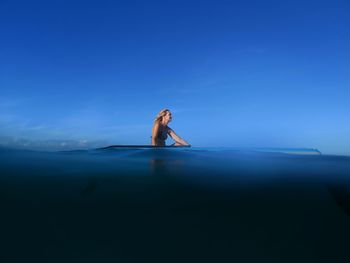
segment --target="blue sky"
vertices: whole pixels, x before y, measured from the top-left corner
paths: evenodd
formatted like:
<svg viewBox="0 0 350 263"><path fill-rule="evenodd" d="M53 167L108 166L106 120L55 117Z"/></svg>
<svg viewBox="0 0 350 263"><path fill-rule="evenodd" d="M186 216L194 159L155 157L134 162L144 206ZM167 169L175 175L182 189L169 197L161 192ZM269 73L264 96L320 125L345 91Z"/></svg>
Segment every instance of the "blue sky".
<svg viewBox="0 0 350 263"><path fill-rule="evenodd" d="M0 143L10 145L26 140L29 144L38 141L77 141L87 146L98 144L149 144L153 120L159 109L168 108L173 111L173 121L169 126L194 146L283 147L313 147L325 153L350 154L350 105L350 1L344 1L112 1L12 1L0 0Z"/></svg>

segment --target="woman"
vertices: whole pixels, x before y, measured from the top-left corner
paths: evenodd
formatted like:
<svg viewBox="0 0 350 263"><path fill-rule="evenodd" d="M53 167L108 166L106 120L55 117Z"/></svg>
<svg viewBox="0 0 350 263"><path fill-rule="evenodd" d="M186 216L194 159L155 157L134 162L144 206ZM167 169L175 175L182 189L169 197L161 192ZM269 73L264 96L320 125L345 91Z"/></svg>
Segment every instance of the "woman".
<svg viewBox="0 0 350 263"><path fill-rule="evenodd" d="M172 139L174 139L175 143L171 146L189 146L191 145L177 135L172 129L167 126L170 121L172 120L172 115L169 109L164 109L160 111L155 119L152 131L152 145L155 146L166 146L165 143L168 133Z"/></svg>

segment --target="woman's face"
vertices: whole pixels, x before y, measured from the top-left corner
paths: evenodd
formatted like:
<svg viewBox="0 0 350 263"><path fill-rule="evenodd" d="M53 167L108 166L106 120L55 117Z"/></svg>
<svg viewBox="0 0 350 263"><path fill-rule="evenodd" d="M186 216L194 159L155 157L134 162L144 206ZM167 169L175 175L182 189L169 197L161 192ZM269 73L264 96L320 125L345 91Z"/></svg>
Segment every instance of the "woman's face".
<svg viewBox="0 0 350 263"><path fill-rule="evenodd" d="M164 117L164 121L169 122L172 120L172 116L171 112L167 112L165 116Z"/></svg>

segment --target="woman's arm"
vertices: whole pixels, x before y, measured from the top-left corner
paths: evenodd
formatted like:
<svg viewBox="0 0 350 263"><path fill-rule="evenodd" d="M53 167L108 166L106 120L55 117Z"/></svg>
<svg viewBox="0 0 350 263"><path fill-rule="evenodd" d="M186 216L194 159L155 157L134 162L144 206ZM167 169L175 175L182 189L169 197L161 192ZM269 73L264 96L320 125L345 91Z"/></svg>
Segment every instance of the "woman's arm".
<svg viewBox="0 0 350 263"><path fill-rule="evenodd" d="M156 136L158 135L159 127L159 123L155 123L152 130L152 142L151 142L153 146L156 146Z"/></svg>
<svg viewBox="0 0 350 263"><path fill-rule="evenodd" d="M190 146L190 144L177 135L171 128L168 128L168 133L175 142L181 146Z"/></svg>

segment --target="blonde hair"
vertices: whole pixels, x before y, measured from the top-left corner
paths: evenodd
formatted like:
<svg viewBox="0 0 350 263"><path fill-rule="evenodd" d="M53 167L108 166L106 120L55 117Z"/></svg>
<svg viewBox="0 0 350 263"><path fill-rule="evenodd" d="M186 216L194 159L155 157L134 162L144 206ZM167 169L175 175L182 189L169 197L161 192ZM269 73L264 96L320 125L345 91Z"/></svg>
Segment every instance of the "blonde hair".
<svg viewBox="0 0 350 263"><path fill-rule="evenodd" d="M158 122L162 121L163 117L169 112L171 111L168 109L162 109L158 114L155 119L154 122L155 123L160 123Z"/></svg>

